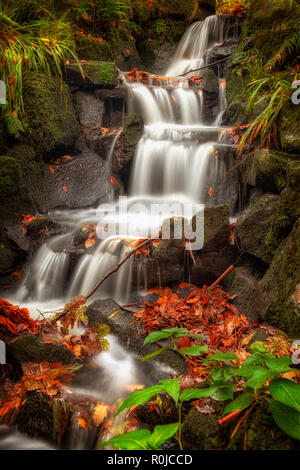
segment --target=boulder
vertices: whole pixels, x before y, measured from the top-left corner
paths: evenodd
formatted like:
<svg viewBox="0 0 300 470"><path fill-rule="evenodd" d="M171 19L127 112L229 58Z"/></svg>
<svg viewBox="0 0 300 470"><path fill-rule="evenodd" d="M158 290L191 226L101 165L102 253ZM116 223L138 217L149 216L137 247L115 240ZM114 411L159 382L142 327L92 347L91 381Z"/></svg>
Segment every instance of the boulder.
<svg viewBox="0 0 300 470"><path fill-rule="evenodd" d="M48 195L48 209L61 208L66 208L73 209L93 206L99 203L105 197L107 190L105 163L97 154L91 152L87 152L73 157L72 161L54 166L54 173L50 172L48 166L45 166L44 171L47 176L46 187Z"/></svg>
<svg viewBox="0 0 300 470"><path fill-rule="evenodd" d="M258 150L254 155L253 161L247 176L247 184L251 186L260 187L266 192L280 193L286 183L286 167L291 157L289 154L262 149Z"/></svg>
<svg viewBox="0 0 300 470"><path fill-rule="evenodd" d="M30 333L25 332L21 334L12 342L7 339L6 343L7 349L7 353L10 357L19 362L38 362L45 361L52 363L60 362L64 364L78 364L80 361L62 344L54 342L50 344L46 343L40 338Z"/></svg>
<svg viewBox="0 0 300 470"><path fill-rule="evenodd" d="M223 288L233 296L236 296L233 301L234 305L238 308L239 312L244 314L250 322L258 321L259 316L253 308L253 297L257 283L259 282L259 278L255 276L245 267L237 267L226 276L222 282Z"/></svg>
<svg viewBox="0 0 300 470"><path fill-rule="evenodd" d="M81 135L84 140L85 140L86 146L85 150L89 149L94 152L99 153L102 136L101 128L102 124L104 109L104 105L103 101L99 99L95 94L81 91L77 91L74 96L79 108L79 112L78 115L82 132Z"/></svg>
<svg viewBox="0 0 300 470"><path fill-rule="evenodd" d="M223 118L222 125L230 126L234 127L234 126L247 124L249 120L246 113L246 104L245 102L240 100L241 99L234 99L227 107L224 113Z"/></svg>
<svg viewBox="0 0 300 470"><path fill-rule="evenodd" d="M300 154L300 106L290 103L284 107L281 113L280 128L281 148L282 146L283 151L293 153Z"/></svg>
<svg viewBox="0 0 300 470"><path fill-rule="evenodd" d="M300 331L300 320L299 297L296 292L299 292L300 274L300 219L297 220L291 233L280 245L276 253L277 253L269 269L263 278L258 284L253 297L253 309L262 319L284 331L292 337L299 337Z"/></svg>
<svg viewBox="0 0 300 470"><path fill-rule="evenodd" d="M225 246L228 246L228 240L230 232L229 213L229 208L227 204L216 206L205 206L204 211L204 244L201 250L202 253L209 252L217 252ZM192 228L194 232L196 229L196 216L194 216L192 220Z"/></svg>
<svg viewBox="0 0 300 470"><path fill-rule="evenodd" d="M128 349L134 352L141 357L154 351L158 348L153 344L149 344L143 347L144 338L141 331L142 327L139 323L132 321L136 319L131 312L122 309L122 307L110 299L105 299L101 300L97 300L89 305L85 313L89 320L89 326L93 326L104 323L110 326L111 332L117 336L121 344ZM173 351L166 351L155 359L153 365L157 363L156 361L169 366L177 371L177 373L182 373L186 372L186 365L184 360L180 355ZM113 317L110 315L116 313ZM166 346L165 342L162 346Z"/></svg>
<svg viewBox="0 0 300 470"><path fill-rule="evenodd" d="M34 391L26 392L25 398L20 407L17 418L17 426L19 431L31 436L38 436L41 438L51 442L54 444L54 430L53 413L50 401L48 396L42 393Z"/></svg>
<svg viewBox="0 0 300 470"><path fill-rule="evenodd" d="M116 85L117 81L117 72L114 62L89 61L85 61L80 64L83 69L83 75L78 64L76 63L71 63L66 65L66 79L67 83L71 86L77 86L85 88L112 88Z"/></svg>
<svg viewBox="0 0 300 470"><path fill-rule="evenodd" d="M265 194L246 210L243 215L238 218L236 225L237 236L241 249L261 260L267 264L271 263L273 256L271 249L267 242L266 237L271 225L272 217L279 203L280 197L272 194Z"/></svg>

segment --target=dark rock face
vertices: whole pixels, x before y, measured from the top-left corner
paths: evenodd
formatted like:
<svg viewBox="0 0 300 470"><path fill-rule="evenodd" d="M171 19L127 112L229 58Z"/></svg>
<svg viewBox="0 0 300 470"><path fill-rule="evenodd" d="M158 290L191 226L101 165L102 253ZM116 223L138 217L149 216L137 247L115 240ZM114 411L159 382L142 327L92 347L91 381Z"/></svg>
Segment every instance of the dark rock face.
<svg viewBox="0 0 300 470"><path fill-rule="evenodd" d="M223 120L222 124L225 125L230 126L234 126L247 124L249 120L246 113L246 103L240 100L241 99L236 99L231 102L226 109L223 116Z"/></svg>
<svg viewBox="0 0 300 470"><path fill-rule="evenodd" d="M89 326L93 326L104 323L110 326L111 332L117 336L124 347L134 352L139 356L143 356L156 350L156 346L150 344L143 347L144 338L141 331L141 327L138 323L132 324L132 323L135 318L132 313L124 310L111 299L104 299L102 300L98 300L89 305L85 313L89 320ZM166 351L156 359L163 364L175 369L179 373L185 371L185 361L181 357L181 356L172 351ZM120 312L112 317L109 316L118 311Z"/></svg>
<svg viewBox="0 0 300 470"><path fill-rule="evenodd" d="M201 252L215 252L224 247L228 245L228 240L230 231L229 216L229 209L228 205L224 204L219 206L211 206L205 207L204 212L204 244Z"/></svg>
<svg viewBox="0 0 300 470"><path fill-rule="evenodd" d="M67 208L72 209L76 208L93 206L100 202L106 195L105 162L96 154L89 152L73 157L73 160L69 162L56 167L54 174L51 175L47 166L44 171L49 173L47 180L48 204L48 209L61 208Z"/></svg>
<svg viewBox="0 0 300 470"><path fill-rule="evenodd" d="M155 59L153 65L147 67L147 71L153 74L164 75L168 66L168 65L171 61L175 53L176 49L176 44L164 43L158 50L155 55Z"/></svg>
<svg viewBox="0 0 300 470"><path fill-rule="evenodd" d="M52 153L68 153L73 147L79 132L79 127L69 88L64 82L61 93L59 81L46 75L30 73L26 75L23 90L25 113L22 123L26 132L21 136L21 142L29 145L34 148L39 156L44 155L48 156Z"/></svg>
<svg viewBox="0 0 300 470"><path fill-rule="evenodd" d="M80 140L85 140L85 148L80 149L86 151L89 149L94 152L99 153L102 134L101 130L104 108L104 103L94 95L96 94L81 91L77 91L74 96L79 108L79 115L78 115L82 132L81 134L82 138Z"/></svg>
<svg viewBox="0 0 300 470"><path fill-rule="evenodd" d="M64 345L57 343L50 344L42 342L43 340L29 333L23 333L13 342L7 342L7 353L15 360L19 362L38 362L45 361L52 363L61 362L65 364L78 364L78 360Z"/></svg>
<svg viewBox="0 0 300 470"><path fill-rule="evenodd" d="M32 436L38 436L50 441L54 441L54 431L53 414L52 409L49 403L49 397L48 397L42 393L33 391L27 392L25 401L21 406L18 414L17 421L18 430Z"/></svg>
<svg viewBox="0 0 300 470"><path fill-rule="evenodd" d="M219 86L219 82L217 77L213 70L209 69L205 69L202 75L202 80L200 88L203 92L204 102L204 108L205 124L212 124L217 117L218 111L218 102Z"/></svg>
<svg viewBox="0 0 300 470"><path fill-rule="evenodd" d="M270 264L273 257L272 253L266 239L266 235L271 226L272 216L279 202L279 196L269 194L265 194L240 217L238 219L236 224L237 236L242 249L266 263Z"/></svg>
<svg viewBox="0 0 300 470"><path fill-rule="evenodd" d="M240 313L244 313L249 321L252 322L257 321L259 317L253 308L253 297L259 278L255 277L247 268L243 267L237 267L224 279L222 283L225 289L229 293L234 296L237 295L237 296L233 301L234 304L238 309Z"/></svg>
<svg viewBox="0 0 300 470"><path fill-rule="evenodd" d="M284 107L281 113L280 128L281 144L283 151L297 154L300 155L300 112L299 105L294 105L291 103Z"/></svg>
<svg viewBox="0 0 300 470"><path fill-rule="evenodd" d="M217 76L226 78L226 72L227 62L223 59L229 58L234 52L237 46L236 42L229 41L225 41L224 43L208 50L205 55L205 59L207 64L213 64L219 61L224 60L224 61L212 66L211 68Z"/></svg>
<svg viewBox="0 0 300 470"><path fill-rule="evenodd" d="M248 185L261 188L266 192L279 193L285 184L285 172L288 161L290 158L289 154L262 149L255 152L252 164L248 172L247 179Z"/></svg>
<svg viewBox="0 0 300 470"><path fill-rule="evenodd" d="M295 225L291 233L282 243L278 249L275 257L269 269L263 278L259 283L253 297L253 307L255 312L264 320L288 333L292 337L297 337L300 332L299 288L300 280L300 264L299 260L300 246L300 220L298 220Z"/></svg>

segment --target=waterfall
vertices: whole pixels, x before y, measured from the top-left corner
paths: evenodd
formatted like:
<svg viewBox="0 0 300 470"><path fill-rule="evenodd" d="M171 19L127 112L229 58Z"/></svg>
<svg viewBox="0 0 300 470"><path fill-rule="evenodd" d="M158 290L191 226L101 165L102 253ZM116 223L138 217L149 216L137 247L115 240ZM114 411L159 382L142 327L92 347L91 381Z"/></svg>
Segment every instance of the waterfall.
<svg viewBox="0 0 300 470"><path fill-rule="evenodd" d="M101 277L114 267L130 248L132 239L142 238L143 231L149 228L155 232L165 218L176 215L176 211L171 213L163 210L158 217L139 212L138 203L186 202L195 204L207 202L211 195L211 188L217 188L224 180L226 171L224 162L215 156L215 145L221 140L223 130L219 127L226 107L226 82L221 78L219 82L218 114L212 126L205 125L203 92L198 87L189 87L189 80L170 80L158 77L156 81L150 78L148 85L127 81L128 93L128 108L130 112L140 114L145 124L143 134L138 142L130 176L129 201L135 206L123 214L120 204L108 198L122 223L123 229L116 235L104 240L90 253L84 254L70 267L70 256L68 250L75 232L86 223L102 224L117 221L116 214L100 216L95 209L75 211L59 211L51 215L67 226L68 233L51 240L39 249L17 294L18 302L41 302L58 298L62 303L78 294L86 295ZM168 76L176 76L194 68L198 68L206 63L205 55L210 48L233 36L231 16L227 15L207 17L203 22L196 22L190 26L180 42L174 58L167 71ZM133 263L132 259L102 285L94 297L111 297L121 301L128 297L133 281L132 277ZM109 177L114 149L121 130L114 137L107 161L107 177ZM138 278L147 280L147 275L144 271L144 266L139 266Z"/></svg>

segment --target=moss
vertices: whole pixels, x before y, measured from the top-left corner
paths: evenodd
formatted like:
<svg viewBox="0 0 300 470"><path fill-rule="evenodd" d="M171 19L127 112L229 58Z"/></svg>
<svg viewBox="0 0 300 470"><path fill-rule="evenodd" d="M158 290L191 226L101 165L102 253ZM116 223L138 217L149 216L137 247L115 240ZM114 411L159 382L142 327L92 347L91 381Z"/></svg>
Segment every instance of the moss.
<svg viewBox="0 0 300 470"><path fill-rule="evenodd" d="M184 445L184 450L208 450L217 447L217 433L218 429L217 420L214 416L210 415L205 415L201 414L194 408L192 408L184 420L182 428L182 434Z"/></svg>
<svg viewBox="0 0 300 470"><path fill-rule="evenodd" d="M293 299L293 295L300 280L300 217L295 224L291 233L281 244L278 248L276 254L270 267L264 277L258 284L253 297L253 309L265 320L270 324L282 330L292 337L298 337L300 333L300 314L299 309Z"/></svg>
<svg viewBox="0 0 300 470"><path fill-rule="evenodd" d="M109 85L113 85L115 78L116 73L114 64L110 62L102 62L100 66L99 74L99 78L102 83Z"/></svg>
<svg viewBox="0 0 300 470"><path fill-rule="evenodd" d="M231 450L239 450L243 449L245 444L247 450L281 450L298 449L298 442L290 438L279 429L275 423L271 414L267 401L261 401L254 409L247 419L243 422L235 436L230 442L228 448ZM234 430L227 425L227 429ZM235 421L234 426L237 425Z"/></svg>
<svg viewBox="0 0 300 470"><path fill-rule="evenodd" d="M273 254L275 253L283 239L290 233L295 222L300 216L300 197L299 193L300 177L300 161L294 161L287 164L286 179L287 183L286 188L282 191L279 204L274 213L271 220L271 225L266 235L266 242Z"/></svg>
<svg viewBox="0 0 300 470"><path fill-rule="evenodd" d="M22 176L20 165L14 158L7 156L0 156L0 198L4 198L10 196L18 191L20 183Z"/></svg>
<svg viewBox="0 0 300 470"><path fill-rule="evenodd" d="M284 151L294 153L300 153L300 106L289 103L281 110L280 129L281 146Z"/></svg>
<svg viewBox="0 0 300 470"><path fill-rule="evenodd" d="M29 73L25 75L23 91L25 112L22 121L25 131L21 139L21 143L27 144L34 148L41 157L49 154L57 148L65 151L72 147L79 132L79 125L77 121L73 105L69 88L65 83L60 84L58 80L41 73Z"/></svg>

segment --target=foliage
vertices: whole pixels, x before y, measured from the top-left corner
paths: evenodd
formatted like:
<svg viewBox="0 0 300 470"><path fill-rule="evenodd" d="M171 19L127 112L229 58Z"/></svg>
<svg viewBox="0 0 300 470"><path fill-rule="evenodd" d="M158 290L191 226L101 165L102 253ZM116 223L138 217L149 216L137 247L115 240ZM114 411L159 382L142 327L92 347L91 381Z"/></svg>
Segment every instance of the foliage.
<svg viewBox="0 0 300 470"><path fill-rule="evenodd" d="M5 300L1 299L0 302L0 331L2 334L13 335L18 335L26 331L33 333L38 333L38 323L34 321L30 318L28 310L24 308L20 309L18 306L14 306Z"/></svg>
<svg viewBox="0 0 300 470"><path fill-rule="evenodd" d="M251 0L217 0L217 14L237 14L238 16L242 16L242 14L246 12L249 6Z"/></svg>
<svg viewBox="0 0 300 470"><path fill-rule="evenodd" d="M16 383L9 382L8 380L4 386L5 399L0 409L0 417L5 415L15 409L19 408L27 391L32 391L34 390L45 394L50 397L57 395L61 389L62 383L68 383L71 379L78 367L70 366L64 366L60 363L50 364L44 361L39 364L31 363L22 363L23 375L20 381Z"/></svg>
<svg viewBox="0 0 300 470"><path fill-rule="evenodd" d="M236 355L232 353L217 352L213 354L201 353L205 355L202 359L203 363L211 366L208 382L209 386L205 388L186 388L180 391L180 378L174 379L161 380L159 384L140 391L136 391L125 400L116 412L119 413L125 409L146 403L149 399L158 394L166 393L172 397L178 409L179 420L177 424L177 438L181 449L182 448L181 435L181 415L182 403L201 398L211 398L216 401L227 401L224 411L224 417L218 421L220 426L233 419L244 410L248 410L244 416L248 415L260 400L267 400L276 424L287 434L293 438L300 440L300 386L291 380L281 377L282 375L291 371L289 367L292 363L291 357L286 356L278 357L268 352L261 342L252 344L252 353L242 365ZM127 433L124 444L121 436L111 443L117 447L126 444L126 439L130 437ZM139 444L135 444L130 440L131 449L140 449ZM195 351L185 351L186 355L193 355ZM239 426L238 423L233 434L235 434ZM232 401L234 393L238 395ZM151 342L154 336L149 335Z"/></svg>
<svg viewBox="0 0 300 470"><path fill-rule="evenodd" d="M72 28L64 16L55 19L53 14L43 6L43 2L31 0L0 3L0 22L1 26L0 41L0 72L2 80L6 83L8 104L4 111L8 127L18 126L18 122L11 122L16 120L20 111L23 112L22 84L23 74L28 71L42 71L49 75L53 73L62 78L61 63L72 57L76 59Z"/></svg>

